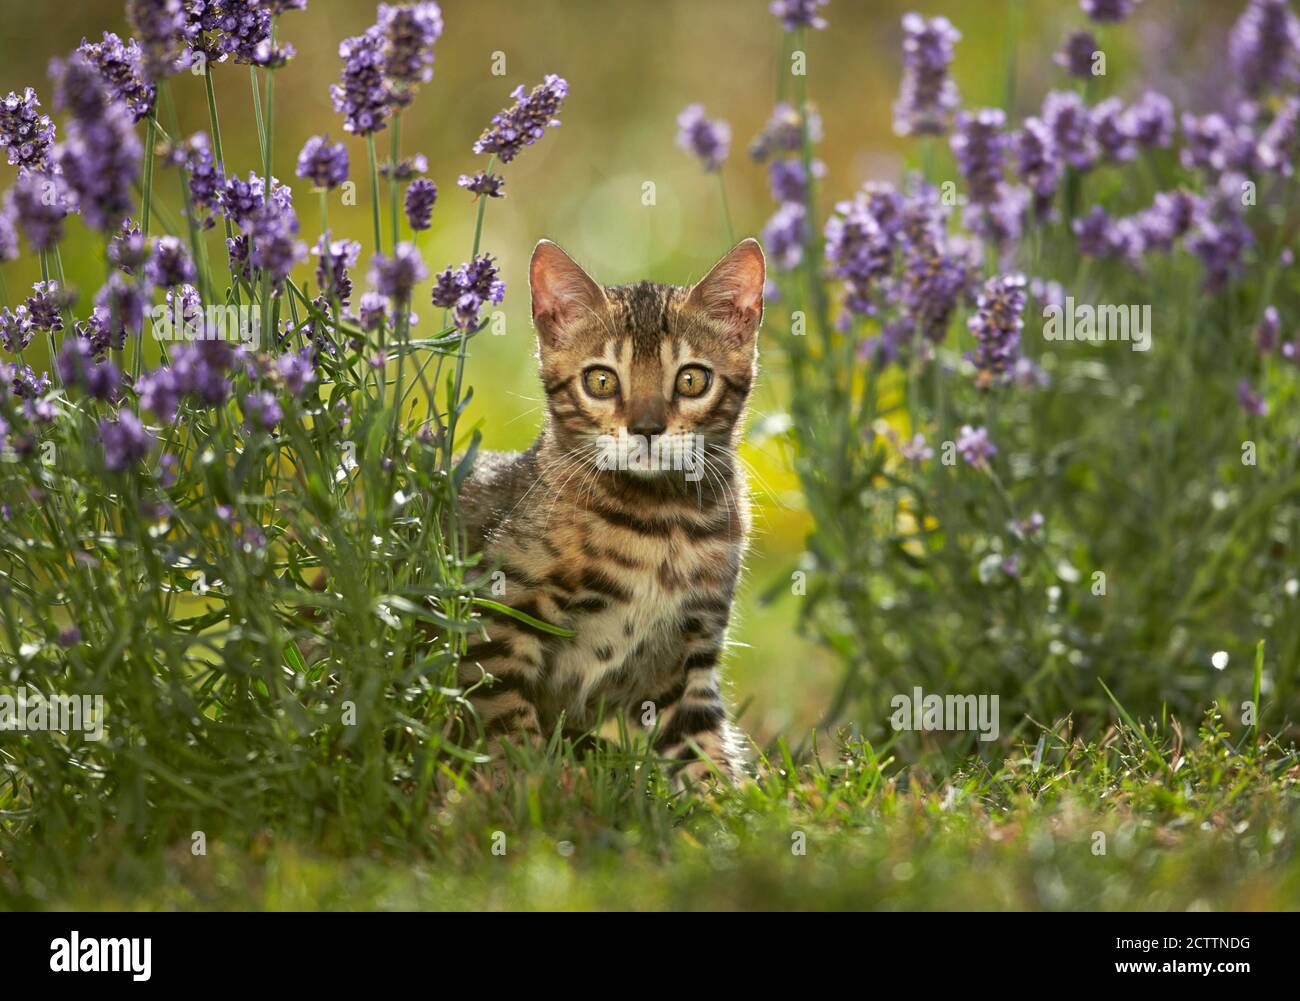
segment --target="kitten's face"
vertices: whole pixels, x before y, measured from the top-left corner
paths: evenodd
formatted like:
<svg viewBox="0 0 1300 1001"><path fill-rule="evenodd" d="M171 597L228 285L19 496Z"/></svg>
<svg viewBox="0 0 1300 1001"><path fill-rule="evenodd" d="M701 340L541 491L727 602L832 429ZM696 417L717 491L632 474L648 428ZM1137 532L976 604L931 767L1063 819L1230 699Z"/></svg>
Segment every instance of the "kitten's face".
<svg viewBox="0 0 1300 1001"><path fill-rule="evenodd" d="M756 332L761 319L764 272L762 253L755 240L746 240L722 260L705 279L692 288L643 283L602 289L556 246L545 241L536 248L530 272L542 375L554 436L566 450L595 456L599 469L637 476L685 475L688 480L708 462L709 456L734 450L743 410L756 367Z"/></svg>

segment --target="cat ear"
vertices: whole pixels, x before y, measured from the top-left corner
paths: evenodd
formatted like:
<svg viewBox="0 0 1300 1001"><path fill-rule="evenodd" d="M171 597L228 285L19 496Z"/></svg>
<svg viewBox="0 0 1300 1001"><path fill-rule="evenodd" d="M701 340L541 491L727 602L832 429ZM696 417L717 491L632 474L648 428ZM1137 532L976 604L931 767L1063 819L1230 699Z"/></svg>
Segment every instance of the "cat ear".
<svg viewBox="0 0 1300 1001"><path fill-rule="evenodd" d="M608 305L604 291L593 279L556 244L548 240L541 240L535 247L530 264L532 315L535 327L544 346L553 348L561 341L568 330L593 312L602 310Z"/></svg>
<svg viewBox="0 0 1300 1001"><path fill-rule="evenodd" d="M753 341L762 317L765 276L765 261L761 247L756 240L749 238L742 241L717 263L709 273L690 290L686 307L697 309L724 327L737 343L743 346Z"/></svg>

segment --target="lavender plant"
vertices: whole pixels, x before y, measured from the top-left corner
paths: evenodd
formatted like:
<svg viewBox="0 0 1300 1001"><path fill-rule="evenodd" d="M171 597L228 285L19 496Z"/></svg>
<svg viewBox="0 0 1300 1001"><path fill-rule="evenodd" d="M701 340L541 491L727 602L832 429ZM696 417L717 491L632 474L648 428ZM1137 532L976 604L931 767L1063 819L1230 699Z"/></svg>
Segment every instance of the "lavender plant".
<svg viewBox="0 0 1300 1001"><path fill-rule="evenodd" d="M373 246L331 236L329 196L351 177L348 144L316 136L297 156L297 190L272 175L276 75L292 65L293 45L283 38L307 4L248 0L201 5L130 0L126 15L137 37L104 36L51 63L53 118L31 87L0 102L0 138L14 173L0 213L0 259L37 255L43 280L0 310L0 338L7 353L0 376L0 599L6 688L53 695L102 696L106 718L101 740L80 731L6 741L0 793L0 839L7 859L94 827L157 843L253 818L315 830L323 810L355 818L371 834L423 824L431 787L475 761L476 725L452 679L464 636L474 631L484 574L461 544L454 498L479 440L457 424L468 402L464 349L506 290L480 243L487 198L480 198L466 259L422 289L429 272L397 215L403 201L411 230L428 229L436 192L422 154L402 159L399 121L430 77L443 16L436 2L378 6L375 25L340 45L341 79L330 91L345 133L364 139L373 208ZM495 118L474 147L492 153L471 191L499 195L502 178L493 172L555 126L568 85L551 75ZM233 164L223 154L218 97L231 63L249 66L261 163ZM75 216L77 238L99 241L107 273L99 290L70 290L60 261ZM181 86L203 87L209 120L181 123L170 91ZM155 195L163 183L176 183L186 206L181 224L169 231ZM388 130L388 221L382 219L376 134ZM310 191L319 200L320 230L312 235L298 212ZM413 337L414 313L422 300L442 314ZM364 258L370 288L354 287Z"/></svg>
<svg viewBox="0 0 1300 1001"><path fill-rule="evenodd" d="M797 578L802 625L840 655L845 671L824 720L850 724L874 740L900 740L887 724L890 695L913 690L998 693L1008 727L1069 712L1104 718L1112 709L1100 680L1126 705L1194 717L1216 696L1244 695L1249 687L1216 670L1215 650L1244 666L1259 639L1271 653L1265 676L1276 726L1294 714L1300 677L1300 618L1294 611L1300 481L1296 353L1278 340L1295 306L1296 21L1286 2L1250 0L1222 46L1239 72L1221 107L1178 109L1160 92L1105 93L1089 68L1096 41L1084 31L1069 36L1058 61L1063 75L1034 112L1019 114L1023 91L1008 108L963 107L949 70L960 58L957 26L910 12L901 23L902 67L894 130L919 141L910 167L891 181L826 176L815 155L822 133L805 74L783 77L771 121L750 147L753 161L767 165L778 207L762 231L773 272L764 336L789 373L790 421L765 421L761 433L784 427L813 523ZM777 4L789 55L815 46L809 5ZM711 168L717 144L694 104L678 138ZM1082 1L1081 10L1097 23L1124 21L1136 4ZM964 733L946 751L958 755L978 749ZM792 587L778 579L770 598Z"/></svg>

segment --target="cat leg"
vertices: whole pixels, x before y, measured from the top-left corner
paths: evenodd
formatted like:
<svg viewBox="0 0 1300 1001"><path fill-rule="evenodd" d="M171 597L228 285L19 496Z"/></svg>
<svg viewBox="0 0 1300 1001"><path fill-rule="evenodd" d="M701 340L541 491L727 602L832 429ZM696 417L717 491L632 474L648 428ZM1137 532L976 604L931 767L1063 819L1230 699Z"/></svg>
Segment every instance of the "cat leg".
<svg viewBox="0 0 1300 1001"><path fill-rule="evenodd" d="M661 696L662 704L657 703L658 729L654 745L656 752L673 761L672 772L678 788L717 775L730 782L737 782L743 774L743 738L728 716L721 695L717 665L721 654L721 642L719 636L706 645L689 646L682 659L681 680L670 691Z"/></svg>
<svg viewBox="0 0 1300 1001"><path fill-rule="evenodd" d="M544 737L537 702L543 663L526 636L516 635L507 626L494 624L489 639L471 643L459 666L459 681L465 687L476 686L469 697L482 725L489 752L496 761L504 760L500 745L507 740L540 745ZM482 682L484 672L492 677L490 681Z"/></svg>

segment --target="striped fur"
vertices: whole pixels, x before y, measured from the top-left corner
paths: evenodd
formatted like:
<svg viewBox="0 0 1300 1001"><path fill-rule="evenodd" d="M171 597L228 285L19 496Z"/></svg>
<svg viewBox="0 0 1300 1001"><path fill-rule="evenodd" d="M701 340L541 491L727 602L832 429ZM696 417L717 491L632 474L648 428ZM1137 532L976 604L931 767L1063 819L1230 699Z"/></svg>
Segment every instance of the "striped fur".
<svg viewBox="0 0 1300 1001"><path fill-rule="evenodd" d="M574 630L573 638L561 638L504 615L490 615L460 667L462 684L494 679L474 692L474 704L489 737L547 736L560 724L573 732L597 725L599 709L623 713L635 726L649 723L657 749L683 778L700 778L714 768L734 779L741 764L741 741L725 710L719 673L723 642L749 529L750 515L745 482L735 460L744 409L754 378L763 275L762 252L753 240L742 243L693 289L649 283L601 289L554 244L539 243L530 271L547 420L537 441L525 453L482 453L460 496L470 546L505 574L505 590L498 600L534 618ZM700 473L608 469L597 466L597 437L644 426L650 421L665 442L701 435L704 463ZM595 364L616 372L620 390L613 399L598 399L585 388L584 373ZM711 375L707 391L695 399L680 395L676 379L684 365L704 366Z"/></svg>

